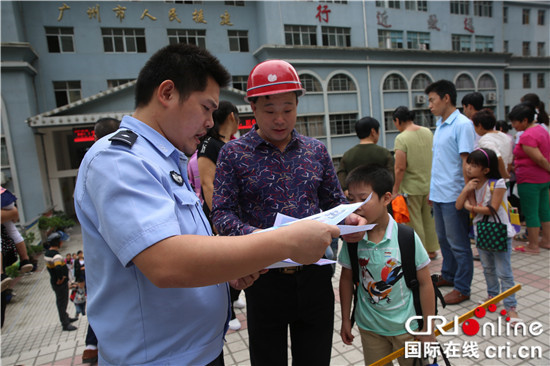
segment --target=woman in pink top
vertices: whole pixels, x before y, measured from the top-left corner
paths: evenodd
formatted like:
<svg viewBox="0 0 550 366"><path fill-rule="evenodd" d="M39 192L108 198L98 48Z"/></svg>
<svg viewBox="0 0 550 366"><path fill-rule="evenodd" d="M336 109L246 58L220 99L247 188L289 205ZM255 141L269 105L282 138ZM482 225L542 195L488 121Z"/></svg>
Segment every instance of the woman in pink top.
<svg viewBox="0 0 550 366"><path fill-rule="evenodd" d="M509 115L513 127L518 131L524 131L514 149L514 161L522 212L524 214L528 233L528 245L516 247L515 251L530 253L539 253L541 248L550 249L550 203L549 199L550 179L550 136L548 130L535 122L535 108L529 103L521 103L513 108ZM542 225L542 237L539 242L540 229Z"/></svg>

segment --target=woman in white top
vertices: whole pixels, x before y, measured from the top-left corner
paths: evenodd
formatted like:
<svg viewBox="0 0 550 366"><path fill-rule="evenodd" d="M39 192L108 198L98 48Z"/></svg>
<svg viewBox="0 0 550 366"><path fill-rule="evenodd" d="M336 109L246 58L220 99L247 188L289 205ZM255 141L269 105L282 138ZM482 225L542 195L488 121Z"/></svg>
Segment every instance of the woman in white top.
<svg viewBox="0 0 550 366"><path fill-rule="evenodd" d="M510 169L513 162L513 156L512 145L508 136L500 131L495 130L496 119L491 109L486 108L479 111L472 117L472 119L476 133L481 136L478 143L479 147L493 150L496 154L498 158L498 166L501 177L508 180L510 176Z"/></svg>

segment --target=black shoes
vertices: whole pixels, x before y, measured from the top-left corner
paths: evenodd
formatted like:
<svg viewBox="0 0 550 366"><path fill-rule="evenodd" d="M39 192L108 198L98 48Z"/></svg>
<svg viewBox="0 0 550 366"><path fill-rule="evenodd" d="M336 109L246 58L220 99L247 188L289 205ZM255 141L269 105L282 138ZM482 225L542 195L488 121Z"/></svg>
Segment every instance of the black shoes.
<svg viewBox="0 0 550 366"><path fill-rule="evenodd" d="M66 331L72 331L77 330L77 328L71 324L67 324L69 325L63 326L63 330Z"/></svg>

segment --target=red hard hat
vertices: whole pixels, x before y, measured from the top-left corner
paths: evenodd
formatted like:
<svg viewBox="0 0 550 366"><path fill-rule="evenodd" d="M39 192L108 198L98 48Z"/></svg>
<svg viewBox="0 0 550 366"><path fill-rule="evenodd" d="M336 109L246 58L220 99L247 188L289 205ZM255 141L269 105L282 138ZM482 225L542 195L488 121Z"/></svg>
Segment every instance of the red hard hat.
<svg viewBox="0 0 550 366"><path fill-rule="evenodd" d="M297 73L291 64L282 60L267 60L255 66L248 77L247 88L247 96L244 98L246 102L249 102L249 98L289 92L296 92L298 96L305 95L305 90L301 84Z"/></svg>

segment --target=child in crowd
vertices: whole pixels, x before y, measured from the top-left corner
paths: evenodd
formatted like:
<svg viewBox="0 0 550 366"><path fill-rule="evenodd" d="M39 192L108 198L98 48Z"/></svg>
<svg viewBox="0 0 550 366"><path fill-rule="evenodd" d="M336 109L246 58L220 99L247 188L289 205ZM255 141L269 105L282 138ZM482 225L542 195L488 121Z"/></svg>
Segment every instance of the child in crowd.
<svg viewBox="0 0 550 366"><path fill-rule="evenodd" d="M489 221L494 221L489 205L494 208L501 222L507 225L507 251L501 252L492 252L478 248L486 282L489 299L510 288L515 285L511 263L512 241L515 231L510 222L507 210L506 187L505 181L501 178L498 167L498 160L494 150L483 148L478 148L469 155L466 162L466 175L470 179L457 199L456 204L457 209L464 208L476 215L473 220L474 232L477 237L476 223L482 220L485 215L489 216ZM511 324L521 322L516 309L517 303L514 293L503 300L508 315L511 319ZM494 181L494 188L490 187Z"/></svg>
<svg viewBox="0 0 550 366"><path fill-rule="evenodd" d="M27 252L26 245L23 238L17 228L14 221L10 220L7 220L1 223L5 228L7 235L14 241L19 257L19 272L26 273L32 270L33 266L29 259ZM1 210L16 210L15 203L18 198L8 190L0 186L1 200ZM2 282L6 277L2 268Z"/></svg>
<svg viewBox="0 0 550 366"><path fill-rule="evenodd" d="M357 210L357 214L367 219L370 224L376 224L358 244L357 248L360 274L357 303L355 311L355 318L360 331L365 363L370 364L403 347L406 342L415 340L413 336L407 333L405 326L407 320L416 315L412 290L407 287L401 266L401 256L398 239L398 225L387 210L387 206L391 201L393 185L393 177L386 168L371 165L358 167L350 172L346 179L350 203L362 202L372 193L371 199ZM344 242L338 261L342 266L340 282L340 293L342 317L341 337L345 344L351 344L354 338L352 334L351 311L353 292L352 268L347 243ZM425 325L421 331L426 331L427 317L435 314L434 290L428 266L430 259L419 238L415 232L415 262ZM417 337L419 341L436 342L434 333ZM415 360L402 357L398 358L399 365L412 365ZM418 324L414 320L410 328L418 330ZM383 291L377 290L383 287Z"/></svg>
<svg viewBox="0 0 550 366"><path fill-rule="evenodd" d="M71 293L71 298L73 301L76 309L75 318L79 318L79 314L86 315L86 297L87 297L85 285L85 279L80 277L77 281L76 287L73 289L73 293ZM73 295L74 292L74 297Z"/></svg>

